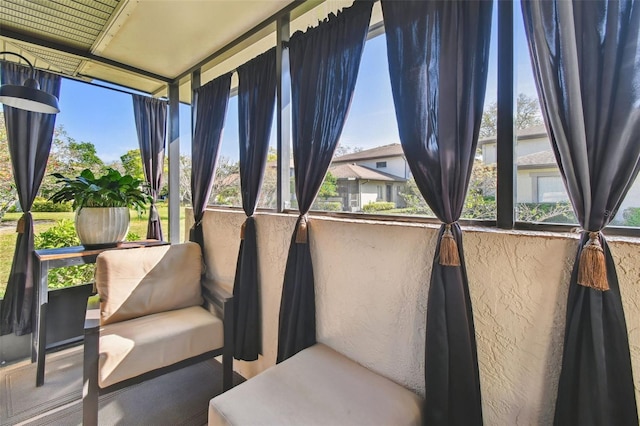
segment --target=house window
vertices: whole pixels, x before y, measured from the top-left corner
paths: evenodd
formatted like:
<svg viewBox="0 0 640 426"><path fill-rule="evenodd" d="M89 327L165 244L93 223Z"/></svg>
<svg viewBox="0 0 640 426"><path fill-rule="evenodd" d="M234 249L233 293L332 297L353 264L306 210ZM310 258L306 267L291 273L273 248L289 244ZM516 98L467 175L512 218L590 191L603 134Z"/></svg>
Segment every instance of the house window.
<svg viewBox="0 0 640 426"><path fill-rule="evenodd" d="M386 168L387 166L387 162L385 161L378 161L380 162L376 162L376 168Z"/></svg>
<svg viewBox="0 0 640 426"><path fill-rule="evenodd" d="M536 179L536 191L537 197L536 202L541 203L548 203L569 202L568 197L561 176L538 176Z"/></svg>

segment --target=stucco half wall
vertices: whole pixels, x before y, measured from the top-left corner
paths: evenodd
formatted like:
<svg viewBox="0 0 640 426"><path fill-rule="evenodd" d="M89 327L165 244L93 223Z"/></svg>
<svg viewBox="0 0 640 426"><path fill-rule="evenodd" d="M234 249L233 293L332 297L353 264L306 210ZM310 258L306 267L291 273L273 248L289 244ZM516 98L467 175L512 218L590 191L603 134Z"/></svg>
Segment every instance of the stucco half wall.
<svg viewBox="0 0 640 426"><path fill-rule="evenodd" d="M563 343L565 309L569 277L577 244L576 236L465 228L464 243L477 336L485 424L491 425L546 425L552 422ZM330 346L369 368L419 393L424 395L424 340L428 286L437 230L433 225L315 218L310 221L310 236L316 286L318 340ZM281 214L257 214L257 221L261 286L262 331L264 356L252 363L236 361L235 368L248 379L276 362L279 305L288 247L296 216ZM230 210L208 210L204 217L206 274L231 290L235 271L243 213ZM612 237L610 246L616 260L630 341L637 399L640 403L640 241Z"/></svg>

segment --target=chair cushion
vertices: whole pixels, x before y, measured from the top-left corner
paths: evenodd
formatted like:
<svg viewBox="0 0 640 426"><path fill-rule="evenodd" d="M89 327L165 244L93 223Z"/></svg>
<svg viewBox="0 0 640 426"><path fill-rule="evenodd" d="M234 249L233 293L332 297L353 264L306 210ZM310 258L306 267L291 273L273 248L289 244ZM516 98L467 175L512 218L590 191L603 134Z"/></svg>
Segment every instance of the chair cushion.
<svg viewBox="0 0 640 426"><path fill-rule="evenodd" d="M175 363L222 347L224 343L223 323L218 317L199 306L159 313L101 327L99 345L99 371L98 384L102 388L139 375L155 369L171 365Z"/></svg>
<svg viewBox="0 0 640 426"><path fill-rule="evenodd" d="M209 406L208 425L417 425L421 423L421 400L417 395L393 382L371 371L324 345L316 344L211 400Z"/></svg>
<svg viewBox="0 0 640 426"><path fill-rule="evenodd" d="M200 247L197 243L188 243L154 247L107 251L102 253L97 257L95 278L97 290L101 300L101 324L104 325L160 312L202 304L201 287L202 257Z"/></svg>

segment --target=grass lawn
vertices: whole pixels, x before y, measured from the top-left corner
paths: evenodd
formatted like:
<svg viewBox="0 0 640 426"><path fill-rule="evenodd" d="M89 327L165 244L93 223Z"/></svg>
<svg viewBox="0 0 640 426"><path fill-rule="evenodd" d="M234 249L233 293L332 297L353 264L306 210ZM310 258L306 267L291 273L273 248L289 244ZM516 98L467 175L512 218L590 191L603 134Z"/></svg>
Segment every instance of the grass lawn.
<svg viewBox="0 0 640 426"><path fill-rule="evenodd" d="M8 229L0 230L0 299L4 297L5 289L10 272L16 240L15 224L20 217L22 213L6 213L2 220L3 225L13 225ZM74 212L69 212L33 212L35 233L37 234L46 230L53 225L59 220L64 219L74 220ZM130 215L131 219L129 232L137 234L141 238L145 238L147 229L148 211L139 217L135 210L131 210ZM168 205L159 202L158 207L161 219L164 237L168 239ZM185 210L183 206L180 211L180 231L181 241L185 233Z"/></svg>

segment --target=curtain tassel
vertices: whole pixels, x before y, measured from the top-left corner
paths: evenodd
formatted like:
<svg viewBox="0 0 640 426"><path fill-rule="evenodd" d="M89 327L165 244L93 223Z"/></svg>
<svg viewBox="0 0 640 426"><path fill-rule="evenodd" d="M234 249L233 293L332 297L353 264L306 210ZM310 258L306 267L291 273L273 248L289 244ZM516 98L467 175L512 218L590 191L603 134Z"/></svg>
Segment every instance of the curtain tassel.
<svg viewBox="0 0 640 426"><path fill-rule="evenodd" d="M16 233L23 234L24 234L25 230L25 215L23 214L17 222Z"/></svg>
<svg viewBox="0 0 640 426"><path fill-rule="evenodd" d="M245 239L246 221L247 223L248 217L243 223L241 227L240 234L240 239L243 240Z"/></svg>
<svg viewBox="0 0 640 426"><path fill-rule="evenodd" d="M451 231L451 224L445 224L445 230L441 239L440 248L440 257L439 264L445 266L460 266L460 261L457 243Z"/></svg>
<svg viewBox="0 0 640 426"><path fill-rule="evenodd" d="M306 244L308 241L308 220L306 215L302 215L299 220L298 225L296 237L296 243L301 244Z"/></svg>
<svg viewBox="0 0 640 426"><path fill-rule="evenodd" d="M589 240L584 246L579 260L578 277L577 281L580 285L602 291L607 291L609 288L606 271L606 265L604 253L602 246L599 240L599 232L589 232Z"/></svg>

